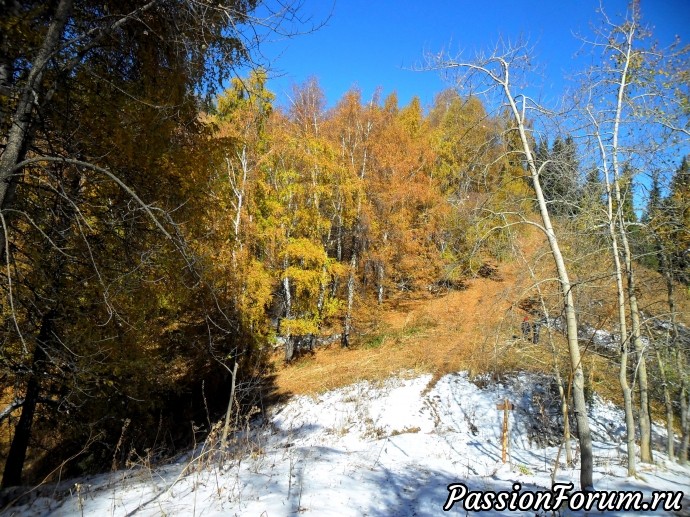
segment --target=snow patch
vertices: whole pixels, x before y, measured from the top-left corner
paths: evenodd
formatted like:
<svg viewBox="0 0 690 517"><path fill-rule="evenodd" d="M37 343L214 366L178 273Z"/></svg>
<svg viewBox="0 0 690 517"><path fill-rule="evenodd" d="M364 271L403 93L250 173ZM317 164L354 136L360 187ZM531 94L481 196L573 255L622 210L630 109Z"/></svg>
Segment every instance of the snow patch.
<svg viewBox="0 0 690 517"><path fill-rule="evenodd" d="M299 396L271 410L238 441L250 445L225 462L213 460L204 448L155 470L128 471L70 481L53 486L53 495L42 489L41 496L5 511L13 515L141 515L248 515L283 516L299 514L319 516L413 516L441 514L449 483L464 482L473 490L510 490L514 482L520 482L525 490L548 490L559 447L553 437L558 435L559 416L552 405L550 380L543 376L521 374L502 383L472 382L464 372L444 376L429 390L430 375L391 378L381 382L362 382L315 396ZM657 452L658 464L641 467L641 479L626 479L622 410L596 397L589 412L595 444L595 483L597 490L677 490L690 484L690 470L669 462ZM507 397L516 407L510 414L510 444L508 464L501 463L502 412L495 405ZM578 484L579 470L565 465L563 453L555 481Z"/></svg>

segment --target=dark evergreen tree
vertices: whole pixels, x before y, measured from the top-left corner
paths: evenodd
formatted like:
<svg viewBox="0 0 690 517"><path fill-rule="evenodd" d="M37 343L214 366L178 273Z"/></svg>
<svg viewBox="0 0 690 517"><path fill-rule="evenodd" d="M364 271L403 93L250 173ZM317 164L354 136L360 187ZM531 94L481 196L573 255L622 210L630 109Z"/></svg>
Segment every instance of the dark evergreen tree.
<svg viewBox="0 0 690 517"><path fill-rule="evenodd" d="M596 168L592 168L586 175L584 184L582 190L583 201L587 204L593 204L591 203L601 204L603 201L604 188L600 176L600 171Z"/></svg>
<svg viewBox="0 0 690 517"><path fill-rule="evenodd" d="M561 216L573 216L580 210L580 201L583 195L579 177L579 165L577 157L577 150L574 140L569 135L564 140L558 135L549 151L547 140L539 141L536 152L537 166L541 168L541 180L543 193L554 214Z"/></svg>
<svg viewBox="0 0 690 517"><path fill-rule="evenodd" d="M686 284L690 284L690 164L687 156L686 156L672 178L670 185L670 192L668 197L664 200L663 205L668 215L670 228L669 237L671 252L671 267L674 278Z"/></svg>
<svg viewBox="0 0 690 517"><path fill-rule="evenodd" d="M636 248L635 251L641 263L652 269L658 270L664 261L662 255L665 251L661 237L664 224L664 220L662 206L663 197L662 196L659 171L655 169L652 173L647 206L640 220L644 225L643 238L635 243Z"/></svg>

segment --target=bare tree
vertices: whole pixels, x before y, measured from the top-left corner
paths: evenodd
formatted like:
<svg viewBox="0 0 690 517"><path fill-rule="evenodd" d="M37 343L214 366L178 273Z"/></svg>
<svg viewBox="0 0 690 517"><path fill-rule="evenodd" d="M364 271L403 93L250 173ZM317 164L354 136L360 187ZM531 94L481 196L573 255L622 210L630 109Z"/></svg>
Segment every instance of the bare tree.
<svg viewBox="0 0 690 517"><path fill-rule="evenodd" d="M678 117L664 112L670 105L674 105L675 93L671 89L664 91L662 78L666 73L664 52L651 45L644 45L643 40L648 35L640 22L639 2L631 2L629 10L621 21L614 21L601 9L602 26L594 31L594 40L584 40L595 52L600 53L598 63L584 74L580 100L585 118L583 131L595 150L596 166L602 175L606 189L608 230L618 295L619 325L622 343L620 380L625 402L629 476L634 473L634 426L627 373L630 344L636 355L635 369L639 395L640 459L644 462L652 462L650 399L646 357L648 351L642 336L642 318L637 294L634 253L630 227L635 213L628 213L633 193L628 187L641 164L653 170L650 158L662 154L671 140L659 129L679 125Z"/></svg>
<svg viewBox="0 0 690 517"><path fill-rule="evenodd" d="M566 330L572 373L572 390L580 449L580 484L582 490L593 490L593 462L592 445L584 391L584 378L581 353L579 348L574 294L567 267L543 192L540 180L540 170L537 166L527 116L528 112L544 112L543 108L527 96L515 90L513 73L525 72L530 69L531 51L525 44L509 45L502 49L496 49L489 55L480 54L473 60L454 59L443 54L430 57L427 69L456 69L462 71L457 80L458 86L480 88L486 92L498 90L499 95L514 124L512 129L518 133L526 171L529 175L541 218L541 224L533 223L545 234L556 269L564 304L563 308L566 324Z"/></svg>
<svg viewBox="0 0 690 517"><path fill-rule="evenodd" d="M601 134L599 126L596 120L592 115L592 122L595 128L594 134L601 156L601 163L606 191L606 209L607 221L617 292L618 322L621 342L619 380L623 394L626 429L626 445L628 460L628 476L634 476L636 471L635 459L636 455L635 436L635 427L632 403L632 390L628 381L629 335L627 329L625 295L623 283L623 271L621 263L617 229L620 214L614 212L614 196L612 190L611 174L607 157L608 155ZM618 212L623 208L619 203Z"/></svg>

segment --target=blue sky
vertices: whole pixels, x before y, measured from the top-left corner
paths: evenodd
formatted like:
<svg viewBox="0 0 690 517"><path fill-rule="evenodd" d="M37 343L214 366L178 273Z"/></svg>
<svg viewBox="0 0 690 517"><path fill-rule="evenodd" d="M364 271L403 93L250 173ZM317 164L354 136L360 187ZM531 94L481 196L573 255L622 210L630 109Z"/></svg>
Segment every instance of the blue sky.
<svg viewBox="0 0 690 517"><path fill-rule="evenodd" d="M313 33L265 44L262 49L265 57L271 62L273 76L268 87L277 95L279 104L286 104L292 85L302 83L311 76L317 77L326 94L329 105L334 105L351 86L359 86L365 98L369 98L379 86L384 96L396 90L401 105L405 105L415 95L420 97L424 106L430 105L435 94L448 86L435 72L416 72L408 70L422 63L425 51L436 52L444 48L454 53L462 50L470 57L476 49L489 49L501 36L512 41L523 35L535 46L535 61L542 67L542 77L535 78L535 84L546 101L558 98L564 87L564 77L581 66L574 57L582 45L573 33L587 34L591 23L598 21L599 0L556 0L548 1L526 0L431 0L427 1L337 0L304 0L303 14L310 15L315 23L328 18L326 25ZM690 43L690 0L641 0L643 22L653 28L655 38L663 45L669 44L677 34L684 43ZM627 1L603 0L603 7L611 17L625 12Z"/></svg>

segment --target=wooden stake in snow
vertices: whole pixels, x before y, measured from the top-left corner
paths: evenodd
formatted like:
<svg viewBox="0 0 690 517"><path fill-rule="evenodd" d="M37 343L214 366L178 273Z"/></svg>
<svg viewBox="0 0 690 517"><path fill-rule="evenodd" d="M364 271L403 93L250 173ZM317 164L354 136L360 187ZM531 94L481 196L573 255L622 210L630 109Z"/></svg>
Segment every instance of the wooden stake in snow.
<svg viewBox="0 0 690 517"><path fill-rule="evenodd" d="M225 422L222 434L221 441L221 448L224 452L227 444L227 437L229 432L230 422L235 394L236 376L239 363L235 362L232 372L231 390L229 403L228 404L228 408L225 417Z"/></svg>
<svg viewBox="0 0 690 517"><path fill-rule="evenodd" d="M506 463L508 443L509 436L508 433L508 411L514 410L514 406L508 399L504 399L504 401L496 405L497 410L503 410L504 414L503 415L502 442L502 462Z"/></svg>

